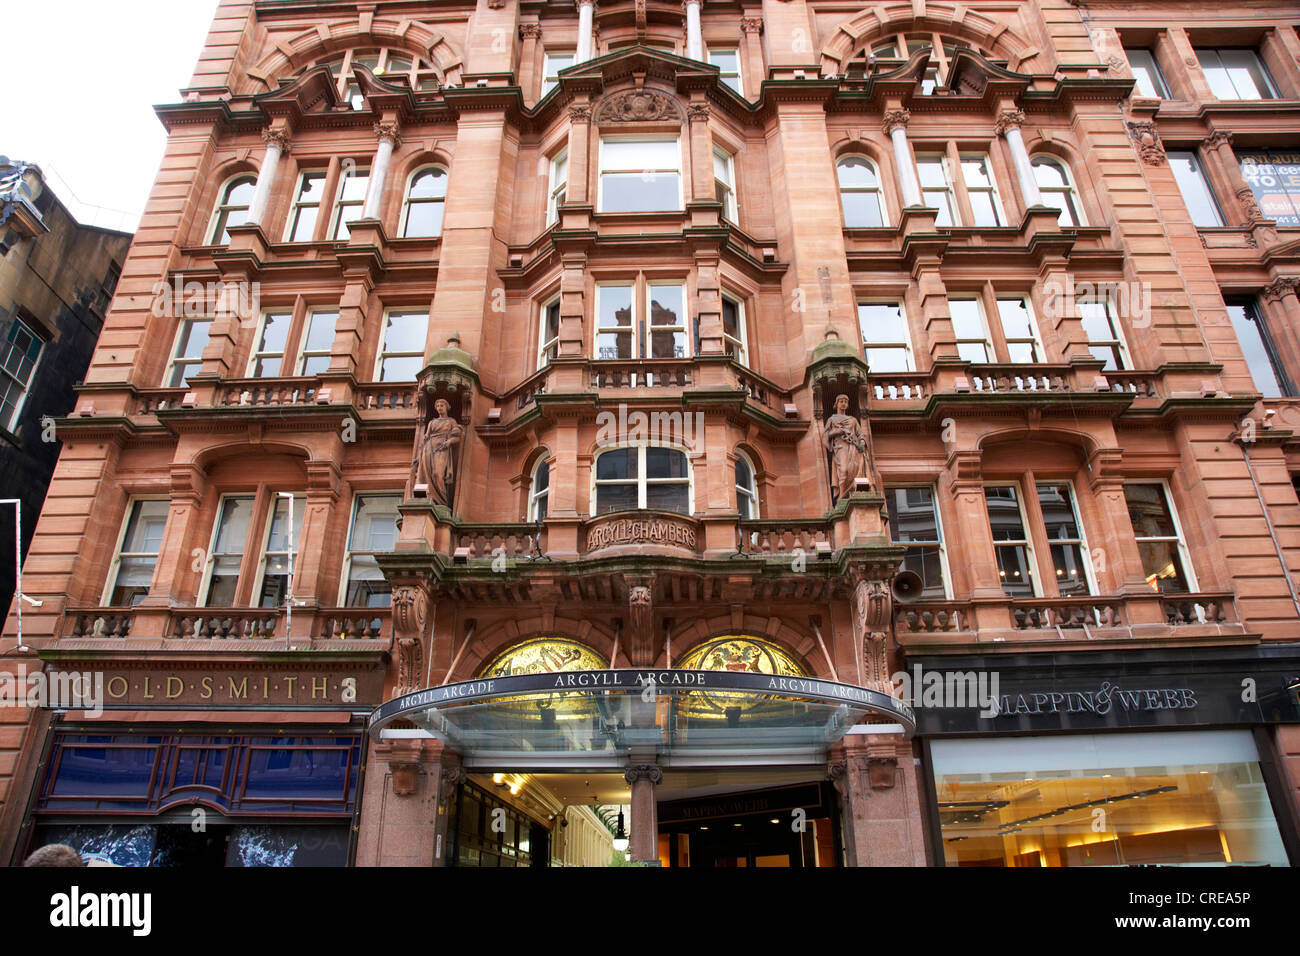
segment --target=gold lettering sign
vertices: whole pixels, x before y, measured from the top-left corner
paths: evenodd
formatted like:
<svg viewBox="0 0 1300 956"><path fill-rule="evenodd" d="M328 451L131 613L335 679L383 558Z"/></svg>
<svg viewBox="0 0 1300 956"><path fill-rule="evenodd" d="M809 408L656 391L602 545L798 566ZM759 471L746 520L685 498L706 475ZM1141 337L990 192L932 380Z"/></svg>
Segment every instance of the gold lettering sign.
<svg viewBox="0 0 1300 956"><path fill-rule="evenodd" d="M286 708L333 706L363 709L382 700L384 677L383 667L360 662L355 668L339 667L323 671L293 672L270 669L205 668L180 670L108 668L103 670L103 704L108 707L159 706L277 706ZM75 668L77 674L96 673L98 668Z"/></svg>

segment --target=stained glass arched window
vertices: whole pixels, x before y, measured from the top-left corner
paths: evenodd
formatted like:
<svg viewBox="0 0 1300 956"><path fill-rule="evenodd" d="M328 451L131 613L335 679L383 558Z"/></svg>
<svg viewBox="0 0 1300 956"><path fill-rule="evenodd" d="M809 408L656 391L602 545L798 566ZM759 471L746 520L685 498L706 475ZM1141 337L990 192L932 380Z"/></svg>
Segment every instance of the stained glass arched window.
<svg viewBox="0 0 1300 956"><path fill-rule="evenodd" d="M774 643L743 635L723 635L709 640L695 647L676 662L678 668L692 670L709 670L756 673L789 676L808 676L806 672L787 651Z"/></svg>
<svg viewBox="0 0 1300 956"><path fill-rule="evenodd" d="M502 677L563 671L594 670L609 668L609 663L603 655L586 645L564 638L546 637L533 639L509 647L484 667L480 673L479 677Z"/></svg>

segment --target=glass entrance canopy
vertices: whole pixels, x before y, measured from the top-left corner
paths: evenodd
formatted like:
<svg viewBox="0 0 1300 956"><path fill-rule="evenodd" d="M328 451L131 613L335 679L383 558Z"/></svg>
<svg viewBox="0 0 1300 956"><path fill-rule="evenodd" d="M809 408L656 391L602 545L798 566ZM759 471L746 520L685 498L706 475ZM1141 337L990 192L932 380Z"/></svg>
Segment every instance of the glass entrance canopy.
<svg viewBox="0 0 1300 956"><path fill-rule="evenodd" d="M825 750L857 724L880 719L900 726L908 736L915 725L911 709L899 700L870 689L814 678L725 671L610 669L542 673L472 680L425 689L385 702L370 717L370 732L377 735L396 720L406 720L459 752L468 766L623 767L630 752L653 753L663 766L783 764L825 761Z"/></svg>

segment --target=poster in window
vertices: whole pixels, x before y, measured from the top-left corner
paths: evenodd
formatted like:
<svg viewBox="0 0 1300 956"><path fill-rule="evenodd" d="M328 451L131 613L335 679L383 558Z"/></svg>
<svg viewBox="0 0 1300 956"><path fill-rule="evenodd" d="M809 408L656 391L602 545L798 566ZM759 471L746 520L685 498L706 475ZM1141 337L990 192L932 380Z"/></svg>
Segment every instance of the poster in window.
<svg viewBox="0 0 1300 956"><path fill-rule="evenodd" d="M1252 150L1237 152L1241 174L1250 188L1264 216L1277 221L1278 227L1300 227L1300 151L1274 150Z"/></svg>

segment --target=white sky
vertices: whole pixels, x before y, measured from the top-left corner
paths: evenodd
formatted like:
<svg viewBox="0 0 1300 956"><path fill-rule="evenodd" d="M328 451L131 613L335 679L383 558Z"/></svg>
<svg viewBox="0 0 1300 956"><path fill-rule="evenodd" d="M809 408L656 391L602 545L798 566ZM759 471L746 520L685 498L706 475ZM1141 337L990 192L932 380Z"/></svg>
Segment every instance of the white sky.
<svg viewBox="0 0 1300 956"><path fill-rule="evenodd" d="M134 232L157 172L167 138L152 106L180 101L179 90L188 85L217 5L217 0L38 0L26 3L10 0L13 9L6 9L5 48L0 58L0 154L39 165L62 202L84 223Z"/></svg>

